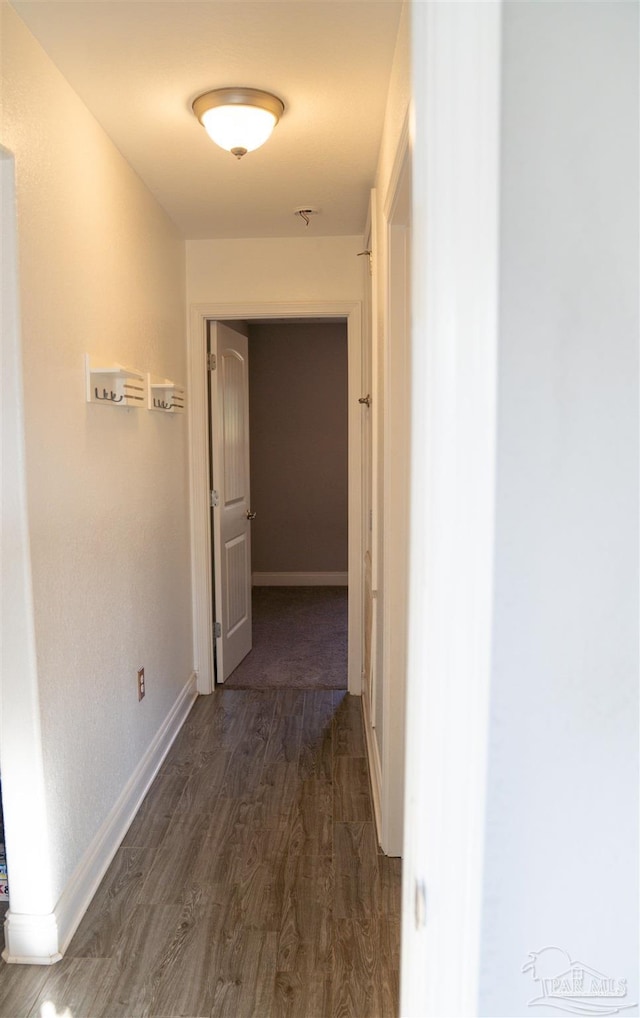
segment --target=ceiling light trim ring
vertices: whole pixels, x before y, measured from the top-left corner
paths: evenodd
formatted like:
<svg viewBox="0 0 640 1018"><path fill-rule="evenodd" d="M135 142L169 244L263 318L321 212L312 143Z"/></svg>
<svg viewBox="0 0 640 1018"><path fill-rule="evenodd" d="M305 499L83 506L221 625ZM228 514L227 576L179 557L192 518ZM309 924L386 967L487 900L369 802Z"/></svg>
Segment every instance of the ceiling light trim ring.
<svg viewBox="0 0 640 1018"><path fill-rule="evenodd" d="M253 106L269 111L274 117L277 124L284 111L284 103L276 96L271 93L257 89L237 86L221 88L209 91L197 97L192 104L193 112L201 123L203 115L211 109L222 106L233 105Z"/></svg>

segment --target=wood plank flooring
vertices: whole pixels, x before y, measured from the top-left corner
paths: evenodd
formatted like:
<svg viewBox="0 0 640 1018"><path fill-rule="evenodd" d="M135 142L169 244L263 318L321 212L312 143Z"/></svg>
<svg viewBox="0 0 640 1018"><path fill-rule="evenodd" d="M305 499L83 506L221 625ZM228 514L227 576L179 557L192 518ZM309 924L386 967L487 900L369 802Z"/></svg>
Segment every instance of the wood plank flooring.
<svg viewBox="0 0 640 1018"><path fill-rule="evenodd" d="M103 881L63 960L51 968L0 964L0 1018L42 1018L45 1001L69 1018L395 1018L398 1013L400 898L400 861L379 854L371 805L359 700L341 691L284 689L267 691L224 688L197 701Z"/></svg>

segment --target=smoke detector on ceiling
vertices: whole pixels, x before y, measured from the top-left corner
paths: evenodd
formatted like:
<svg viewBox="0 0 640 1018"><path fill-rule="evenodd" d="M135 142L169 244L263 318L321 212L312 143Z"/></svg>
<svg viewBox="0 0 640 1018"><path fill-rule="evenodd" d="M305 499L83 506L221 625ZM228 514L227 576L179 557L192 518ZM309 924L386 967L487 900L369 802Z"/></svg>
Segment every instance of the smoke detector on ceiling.
<svg viewBox="0 0 640 1018"><path fill-rule="evenodd" d="M308 227L310 222L311 217L318 215L320 211L319 209L312 206L301 206L293 210L295 215L305 222L305 226Z"/></svg>

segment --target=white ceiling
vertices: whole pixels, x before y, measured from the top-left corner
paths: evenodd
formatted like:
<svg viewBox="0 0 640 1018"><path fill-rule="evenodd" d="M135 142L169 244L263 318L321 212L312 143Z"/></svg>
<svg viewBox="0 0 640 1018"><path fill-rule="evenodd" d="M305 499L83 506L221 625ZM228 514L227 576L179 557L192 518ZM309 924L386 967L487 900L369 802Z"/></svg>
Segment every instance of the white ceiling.
<svg viewBox="0 0 640 1018"><path fill-rule="evenodd" d="M96 0L15 0L12 5L186 238L345 235L362 233L377 160L387 90L402 1L354 0L286 0L176 2ZM239 161L213 144L190 110L192 101L200 93L217 87L240 84L272 91L285 102L285 113L267 144ZM321 209L308 228L292 211L303 204Z"/></svg>

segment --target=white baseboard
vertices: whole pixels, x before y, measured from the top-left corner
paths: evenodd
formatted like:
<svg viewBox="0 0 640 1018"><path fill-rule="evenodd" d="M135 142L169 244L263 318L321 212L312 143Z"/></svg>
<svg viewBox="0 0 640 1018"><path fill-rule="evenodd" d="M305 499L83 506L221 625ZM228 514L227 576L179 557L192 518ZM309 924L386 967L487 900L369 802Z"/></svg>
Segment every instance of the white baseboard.
<svg viewBox="0 0 640 1018"><path fill-rule="evenodd" d="M192 673L151 744L88 848L65 888L52 914L44 915L22 915L8 912L5 921L5 949L1 956L6 962L29 964L53 964L62 957L158 771L197 698L196 675Z"/></svg>
<svg viewBox="0 0 640 1018"><path fill-rule="evenodd" d="M342 572L253 572L252 577L252 586L348 586L348 571Z"/></svg>
<svg viewBox="0 0 640 1018"><path fill-rule="evenodd" d="M374 813L378 843L382 845L382 812L381 808L382 790L382 771L379 751L374 729L371 725L369 716L369 702L366 694L361 697L364 729L368 760Z"/></svg>

